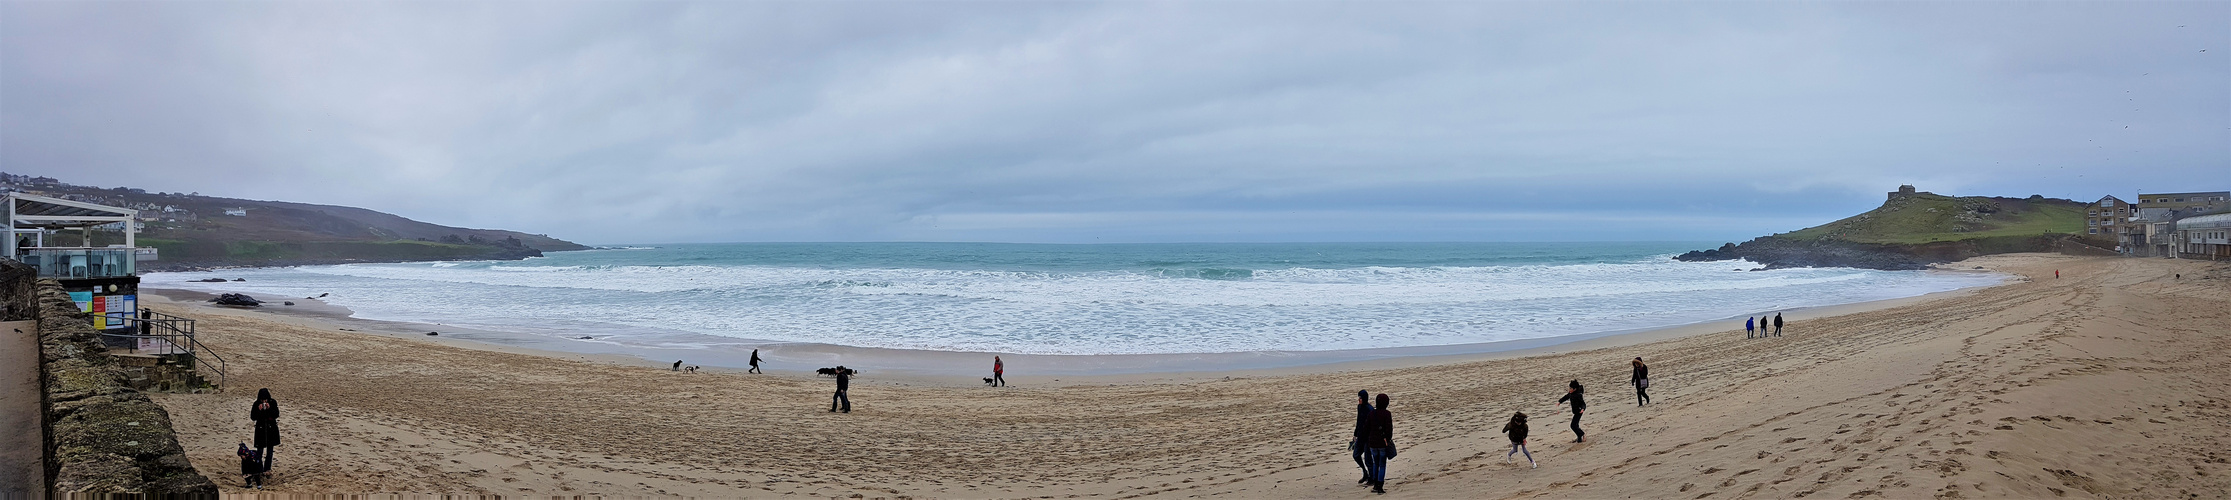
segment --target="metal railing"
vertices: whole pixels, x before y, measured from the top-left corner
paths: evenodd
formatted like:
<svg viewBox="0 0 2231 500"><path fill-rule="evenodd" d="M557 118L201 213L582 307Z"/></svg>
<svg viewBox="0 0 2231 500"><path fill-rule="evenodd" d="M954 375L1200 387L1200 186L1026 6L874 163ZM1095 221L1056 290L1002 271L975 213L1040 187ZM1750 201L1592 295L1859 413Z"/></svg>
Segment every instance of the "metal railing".
<svg viewBox="0 0 2231 500"><path fill-rule="evenodd" d="M41 247L21 249L14 259L36 269L39 277L46 278L69 279L123 277L135 275L138 258L137 249L120 247L108 248L65 248Z"/></svg>
<svg viewBox="0 0 2231 500"><path fill-rule="evenodd" d="M126 331L137 332L124 334L102 333L106 337L127 340L133 351L155 350L157 354L186 354L193 359L194 369L209 368L216 376L215 388L221 393L225 388L226 362L220 355L197 340L195 334L195 320L141 308L138 317L110 317L111 321L121 320L128 325Z"/></svg>

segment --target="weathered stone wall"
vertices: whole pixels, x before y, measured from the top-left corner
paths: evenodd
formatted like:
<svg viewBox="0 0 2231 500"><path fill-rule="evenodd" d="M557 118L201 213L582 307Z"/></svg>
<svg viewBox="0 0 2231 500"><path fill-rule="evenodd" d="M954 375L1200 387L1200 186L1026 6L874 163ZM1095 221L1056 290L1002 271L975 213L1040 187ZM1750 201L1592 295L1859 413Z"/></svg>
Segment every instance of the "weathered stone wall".
<svg viewBox="0 0 2231 500"><path fill-rule="evenodd" d="M48 453L53 490L58 493L215 494L215 486L191 466L176 438L167 412L141 393L129 387L124 372L103 347L86 314L79 311L56 282L41 281L38 292L41 348L46 370L44 383L49 402L46 418L53 441Z"/></svg>

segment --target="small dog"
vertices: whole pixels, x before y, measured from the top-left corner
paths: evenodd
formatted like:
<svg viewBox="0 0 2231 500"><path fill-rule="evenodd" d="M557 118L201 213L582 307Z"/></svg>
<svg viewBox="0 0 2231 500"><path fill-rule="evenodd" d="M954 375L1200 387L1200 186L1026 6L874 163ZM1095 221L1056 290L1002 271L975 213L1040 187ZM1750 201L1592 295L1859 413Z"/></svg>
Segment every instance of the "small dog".
<svg viewBox="0 0 2231 500"><path fill-rule="evenodd" d="M686 373L696 373L700 367L695 365L685 366L682 371Z"/></svg>
<svg viewBox="0 0 2231 500"><path fill-rule="evenodd" d="M985 385L990 386L995 383L995 379L987 377L982 379Z"/></svg>

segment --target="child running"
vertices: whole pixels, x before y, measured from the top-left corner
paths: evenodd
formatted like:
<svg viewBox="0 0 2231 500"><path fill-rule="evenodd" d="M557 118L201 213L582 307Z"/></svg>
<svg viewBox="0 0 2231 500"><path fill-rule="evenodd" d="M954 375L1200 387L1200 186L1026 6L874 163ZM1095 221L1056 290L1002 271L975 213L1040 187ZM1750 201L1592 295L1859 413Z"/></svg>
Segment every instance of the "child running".
<svg viewBox="0 0 2231 500"><path fill-rule="evenodd" d="M1523 453L1528 460L1531 467L1538 468L1538 464L1531 457L1530 451L1525 447L1525 441L1528 434L1528 426L1526 422L1527 416L1522 412L1517 412L1501 431L1507 434L1511 442L1512 448L1511 452L1506 454L1506 463L1510 462L1513 455Z"/></svg>

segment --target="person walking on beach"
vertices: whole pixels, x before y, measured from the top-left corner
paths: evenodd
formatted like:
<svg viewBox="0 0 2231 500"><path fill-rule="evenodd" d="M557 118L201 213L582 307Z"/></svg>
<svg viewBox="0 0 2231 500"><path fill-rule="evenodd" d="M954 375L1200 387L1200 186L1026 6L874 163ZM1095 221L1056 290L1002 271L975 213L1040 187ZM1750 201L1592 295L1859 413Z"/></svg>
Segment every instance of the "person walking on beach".
<svg viewBox="0 0 2231 500"><path fill-rule="evenodd" d="M759 350L755 348L752 352L749 361L750 368L746 371L749 373L759 374L763 373L760 368L761 359L759 355Z"/></svg>
<svg viewBox="0 0 2231 500"><path fill-rule="evenodd" d="M1392 441L1392 415L1388 409L1390 398L1386 393L1377 394L1377 408L1372 411L1367 421L1367 434L1364 441L1368 449L1366 454L1367 474L1374 493L1385 493L1384 487L1387 461L1396 455L1395 445Z"/></svg>
<svg viewBox="0 0 2231 500"><path fill-rule="evenodd" d="M1746 339L1750 339L1755 338L1753 334L1754 332L1754 325L1755 318L1747 317L1745 327L1746 335Z"/></svg>
<svg viewBox="0 0 2231 500"><path fill-rule="evenodd" d="M1649 385L1648 367L1639 356L1631 362L1632 368L1631 384L1636 388L1638 400L1638 407L1648 403L1650 398L1647 392Z"/></svg>
<svg viewBox="0 0 2231 500"><path fill-rule="evenodd" d="M1369 420L1374 408L1369 401L1369 394L1367 390L1359 390L1357 394L1356 417L1350 445L1352 458L1364 474L1357 484L1369 484L1371 480L1371 473L1365 457L1367 449L1365 441L1369 431Z"/></svg>
<svg viewBox="0 0 2231 500"><path fill-rule="evenodd" d="M1563 405L1570 401L1573 416L1570 427L1576 436L1575 443L1584 442L1585 433L1580 427L1580 423L1586 404L1583 399L1583 386L1573 379L1569 384L1568 393L1558 401L1558 405Z"/></svg>
<svg viewBox="0 0 2231 500"><path fill-rule="evenodd" d="M837 387L832 399L832 403L829 412L838 412L840 401L842 405L842 412L849 413L850 409L848 394L849 379L854 372L846 367L840 365L834 369Z"/></svg>
<svg viewBox="0 0 2231 500"><path fill-rule="evenodd" d="M1501 431L1507 434L1512 446L1511 451L1506 454L1506 463L1510 462L1512 456L1520 453L1524 454L1533 468L1538 468L1538 464L1531 457L1530 451L1524 445L1529 432L1526 421L1527 417L1523 412L1516 412L1511 419Z"/></svg>
<svg viewBox="0 0 2231 500"><path fill-rule="evenodd" d="M1772 319L1774 336L1779 337L1781 336L1782 330L1784 323L1781 314L1777 313Z"/></svg>
<svg viewBox="0 0 2231 500"><path fill-rule="evenodd" d="M1003 363L1000 358L1001 357L995 355L993 368L994 374L993 380L994 382L994 386L1004 386L1003 371Z"/></svg>
<svg viewBox="0 0 2231 500"><path fill-rule="evenodd" d="M254 445L262 463L261 471L268 472L272 466L275 447L281 443L278 425L279 410L268 389L260 389L257 398L252 404L250 417L254 424Z"/></svg>

